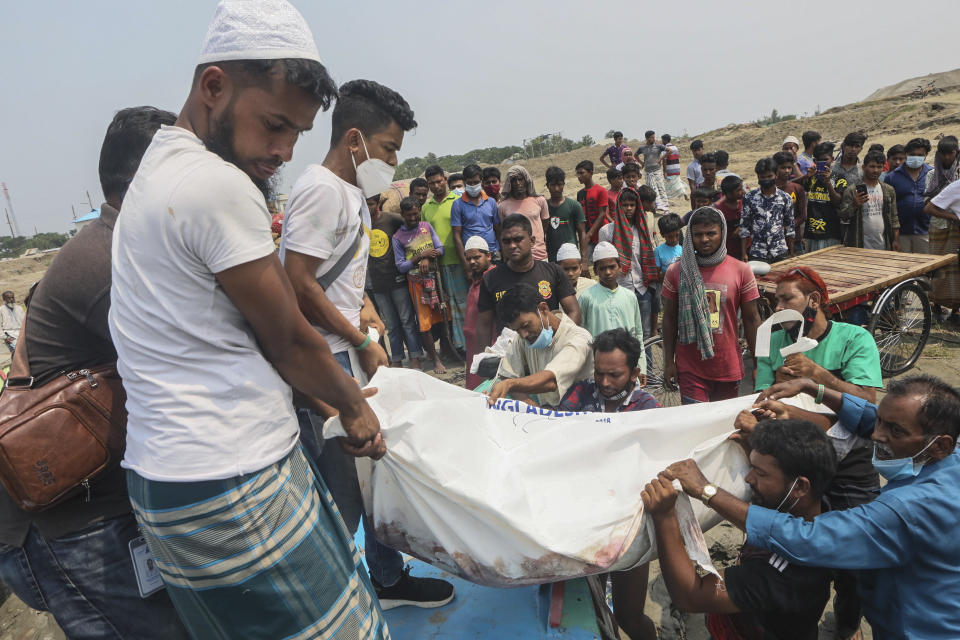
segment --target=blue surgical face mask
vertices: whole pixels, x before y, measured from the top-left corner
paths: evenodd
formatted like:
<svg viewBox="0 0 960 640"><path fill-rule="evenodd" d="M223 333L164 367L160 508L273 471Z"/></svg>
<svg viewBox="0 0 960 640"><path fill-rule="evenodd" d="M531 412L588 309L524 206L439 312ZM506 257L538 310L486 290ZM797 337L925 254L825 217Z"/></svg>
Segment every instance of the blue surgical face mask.
<svg viewBox="0 0 960 640"><path fill-rule="evenodd" d="M925 463L919 463L914 460L925 451L936 439L929 442L920 452L908 458L902 458L887 460L878 460L877 455L877 443L875 446L872 463L876 471L888 481L900 480L915 477L919 474Z"/></svg>
<svg viewBox="0 0 960 640"><path fill-rule="evenodd" d="M915 169L922 167L924 163L925 157L921 156L909 155L906 158L905 163L908 168Z"/></svg>
<svg viewBox="0 0 960 640"><path fill-rule="evenodd" d="M467 184L465 187L466 192L472 199L481 195L482 189L482 184L471 185Z"/></svg>
<svg viewBox="0 0 960 640"><path fill-rule="evenodd" d="M453 188L453 192L457 197L461 197L464 193L464 189L459 187L454 189Z"/></svg>
<svg viewBox="0 0 960 640"><path fill-rule="evenodd" d="M538 337L530 346L533 349L541 350L546 348L552 341L554 334L554 330L549 324L545 323L538 309L538 316L540 317L542 325L542 329Z"/></svg>

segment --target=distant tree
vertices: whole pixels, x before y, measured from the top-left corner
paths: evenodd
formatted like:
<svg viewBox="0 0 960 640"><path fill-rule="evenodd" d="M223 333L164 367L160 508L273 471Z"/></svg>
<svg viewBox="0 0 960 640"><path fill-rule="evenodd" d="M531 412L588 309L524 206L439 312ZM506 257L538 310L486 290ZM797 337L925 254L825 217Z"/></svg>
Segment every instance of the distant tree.
<svg viewBox="0 0 960 640"><path fill-rule="evenodd" d="M0 258L11 258L18 257L28 249L35 248L41 251L61 247L71 236L67 234L52 232L40 233L28 238L23 236L13 237L8 236L0 237Z"/></svg>
<svg viewBox="0 0 960 640"><path fill-rule="evenodd" d="M593 137L589 135L584 135L579 142L579 146L592 146L596 143Z"/></svg>
<svg viewBox="0 0 960 640"><path fill-rule="evenodd" d="M614 134L617 131L614 129L610 129L604 134L604 138L607 139L613 138Z"/></svg>

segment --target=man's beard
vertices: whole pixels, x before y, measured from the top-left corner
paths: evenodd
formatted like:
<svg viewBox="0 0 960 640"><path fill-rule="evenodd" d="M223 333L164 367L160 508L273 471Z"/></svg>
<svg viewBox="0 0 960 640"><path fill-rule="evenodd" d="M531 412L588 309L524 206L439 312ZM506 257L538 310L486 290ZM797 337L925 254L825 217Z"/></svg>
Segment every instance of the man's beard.
<svg viewBox="0 0 960 640"><path fill-rule="evenodd" d="M232 110L229 106L223 116L212 124L208 135L203 142L208 151L216 154L224 160L243 170L241 160L235 150L234 145L235 130ZM266 201L271 201L282 182L281 171L277 171L269 179L263 180L244 171L257 188L261 191Z"/></svg>

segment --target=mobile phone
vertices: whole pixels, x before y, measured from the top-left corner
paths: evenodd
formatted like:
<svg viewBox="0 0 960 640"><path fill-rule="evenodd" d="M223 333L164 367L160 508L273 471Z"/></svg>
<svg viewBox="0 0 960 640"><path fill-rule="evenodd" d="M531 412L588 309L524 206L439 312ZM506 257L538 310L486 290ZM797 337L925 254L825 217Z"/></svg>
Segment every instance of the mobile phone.
<svg viewBox="0 0 960 640"><path fill-rule="evenodd" d="M856 184L855 188L858 194L865 195L867 194L867 188L865 184Z"/></svg>
<svg viewBox="0 0 960 640"><path fill-rule="evenodd" d="M820 173L825 172L827 169L827 165L828 165L827 161L816 161L817 172Z"/></svg>

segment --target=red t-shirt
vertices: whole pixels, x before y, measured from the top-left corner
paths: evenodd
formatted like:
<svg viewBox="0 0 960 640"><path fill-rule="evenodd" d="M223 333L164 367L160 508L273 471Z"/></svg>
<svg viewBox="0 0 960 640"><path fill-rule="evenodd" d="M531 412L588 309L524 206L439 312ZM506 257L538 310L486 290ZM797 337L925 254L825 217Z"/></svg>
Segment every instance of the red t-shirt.
<svg viewBox="0 0 960 640"><path fill-rule="evenodd" d="M688 372L705 379L717 381L737 381L744 377L744 369L739 344L738 311L742 303L759 299L759 291L751 269L746 263L728 256L719 265L700 269L710 305L714 344L714 357L708 360L703 360L696 342L685 344L676 343L676 360L678 372ZM663 284L662 297L672 300L678 300L680 265L679 261L669 267Z"/></svg>
<svg viewBox="0 0 960 640"><path fill-rule="evenodd" d="M577 200L581 205L585 213L587 230L589 230L600 215L600 208L608 206L608 192L604 187L598 184L595 184L588 189L581 189L577 194ZM589 241L594 244L599 243L598 234L596 231L591 237ZM598 228L603 226L602 222Z"/></svg>
<svg viewBox="0 0 960 640"><path fill-rule="evenodd" d="M742 200L738 201L735 206L729 205L722 197L714 206L723 214L727 224L727 236L726 240L727 254L739 260L743 258L741 249L740 240L737 230L740 223L742 208ZM749 238L747 243L748 249L751 243Z"/></svg>

